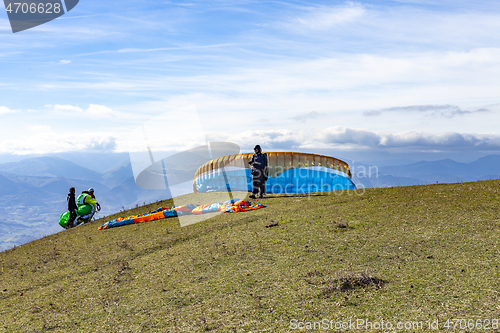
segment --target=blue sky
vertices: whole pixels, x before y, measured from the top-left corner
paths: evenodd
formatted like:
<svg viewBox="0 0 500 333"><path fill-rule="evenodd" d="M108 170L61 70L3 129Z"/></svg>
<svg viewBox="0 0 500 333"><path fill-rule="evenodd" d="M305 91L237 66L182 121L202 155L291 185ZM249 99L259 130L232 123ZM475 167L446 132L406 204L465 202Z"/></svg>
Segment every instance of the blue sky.
<svg viewBox="0 0 500 333"><path fill-rule="evenodd" d="M185 134L194 135L201 125L208 139L236 142L246 151L259 142L267 150L310 150L320 148L336 151L443 152L471 152L498 153L500 148L500 4L496 1L188 1L104 1L82 0L71 12L44 25L12 34L5 10L0 11L0 154L44 154L68 151L128 151L130 136L138 126L160 116L158 136L162 149L181 150L192 144L166 133L181 123ZM197 116L176 117L176 110L195 105Z"/></svg>

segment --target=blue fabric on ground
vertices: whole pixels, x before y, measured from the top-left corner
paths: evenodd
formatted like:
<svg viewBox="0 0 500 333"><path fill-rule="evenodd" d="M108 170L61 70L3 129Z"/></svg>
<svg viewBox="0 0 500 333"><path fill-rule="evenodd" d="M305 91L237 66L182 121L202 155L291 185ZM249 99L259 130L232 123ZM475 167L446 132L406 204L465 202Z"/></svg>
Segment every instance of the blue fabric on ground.
<svg viewBox="0 0 500 333"><path fill-rule="evenodd" d="M134 219L132 218L128 219L127 219L119 221L114 220L109 222L108 223L108 228L117 227L130 224L134 224Z"/></svg>
<svg viewBox="0 0 500 333"><path fill-rule="evenodd" d="M202 213L218 212L219 205L221 205L221 203L215 203L202 209Z"/></svg>
<svg viewBox="0 0 500 333"><path fill-rule="evenodd" d="M238 198L235 198L228 200L221 204L226 205L232 203L234 203L238 201L240 201L240 199Z"/></svg>
<svg viewBox="0 0 500 333"><path fill-rule="evenodd" d="M175 217L178 216L178 212L174 210L165 210L164 209L163 214L165 218L171 217Z"/></svg>

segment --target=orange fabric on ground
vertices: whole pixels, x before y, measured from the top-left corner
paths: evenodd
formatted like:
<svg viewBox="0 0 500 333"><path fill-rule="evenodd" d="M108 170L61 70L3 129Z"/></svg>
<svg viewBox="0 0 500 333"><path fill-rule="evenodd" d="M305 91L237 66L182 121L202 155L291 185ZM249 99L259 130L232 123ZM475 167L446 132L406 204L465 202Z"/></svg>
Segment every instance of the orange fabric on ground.
<svg viewBox="0 0 500 333"><path fill-rule="evenodd" d="M190 212L193 214L202 214L202 210L206 207L211 206L211 204L205 204L207 205L202 205L198 206Z"/></svg>
<svg viewBox="0 0 500 333"><path fill-rule="evenodd" d="M173 208L173 210L178 211L189 212L190 210L186 205L182 205L184 206L181 206Z"/></svg>

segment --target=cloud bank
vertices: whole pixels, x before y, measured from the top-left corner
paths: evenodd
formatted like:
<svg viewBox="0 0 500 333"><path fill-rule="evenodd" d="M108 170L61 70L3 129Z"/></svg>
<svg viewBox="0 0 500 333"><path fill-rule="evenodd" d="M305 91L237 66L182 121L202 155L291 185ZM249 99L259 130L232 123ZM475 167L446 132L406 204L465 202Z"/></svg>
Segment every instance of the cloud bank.
<svg viewBox="0 0 500 333"><path fill-rule="evenodd" d="M500 150L500 135L494 134L469 134L448 132L442 133L435 133L417 132L411 131L395 133L383 132L376 132L363 129L354 129L343 127L332 127L320 132L316 138L318 142L335 145L341 144L354 145L369 149L382 149L403 148L411 150L432 151L438 150L447 151L457 151L474 149L479 150Z"/></svg>
<svg viewBox="0 0 500 333"><path fill-rule="evenodd" d="M117 147L116 138L106 133L93 133L89 132L75 133L56 133L50 128L41 128L46 126L40 126L40 128L31 127L29 132L31 136L26 133L21 136L0 142L0 153L4 153L20 155L43 154L66 152L101 152L112 153Z"/></svg>
<svg viewBox="0 0 500 333"><path fill-rule="evenodd" d="M319 149L332 148L340 150L370 150L435 152L439 151L448 152L455 152L472 150L483 151L500 151L500 135L494 134L476 134L449 132L435 133L409 131L391 133L336 126L314 132L281 130L269 131L247 131L239 134L222 137L214 135L210 138L238 143L244 149L251 150L252 144L261 144L267 151L271 149L284 150Z"/></svg>
<svg viewBox="0 0 500 333"><path fill-rule="evenodd" d="M376 110L364 111L363 115L368 117L375 116L379 116L387 112L403 113L416 112L425 113L429 115L443 117L448 118L452 118L456 116L462 116L462 115L479 113L490 112L490 110L486 108L483 108L468 110L463 109L458 106L454 105L413 105L411 106L393 107Z"/></svg>
<svg viewBox="0 0 500 333"><path fill-rule="evenodd" d="M312 131L283 129L273 130L248 130L234 133L218 132L205 133L207 141L215 141L232 142L239 145L243 151L252 151L254 144L259 144L267 151L275 150L280 151L304 151L318 149L333 149L341 151L351 151L433 152L454 152L469 151L500 152L500 134L483 134L448 132L437 133L414 131L391 132L385 131L373 131L366 129L335 126ZM81 133L57 133L42 126L38 128L32 127L29 135L25 134L21 137L5 140L0 143L0 153L12 153L21 155L54 153L59 152L74 151L129 152L130 148L128 144L130 133L89 132ZM176 135L163 135L162 145L165 149L174 151L181 147L184 141L180 142Z"/></svg>

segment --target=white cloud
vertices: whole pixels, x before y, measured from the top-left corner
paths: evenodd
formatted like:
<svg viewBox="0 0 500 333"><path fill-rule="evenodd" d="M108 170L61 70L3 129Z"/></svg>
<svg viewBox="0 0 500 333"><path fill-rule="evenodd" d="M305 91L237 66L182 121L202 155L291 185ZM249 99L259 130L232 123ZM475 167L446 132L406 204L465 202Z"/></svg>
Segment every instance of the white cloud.
<svg viewBox="0 0 500 333"><path fill-rule="evenodd" d="M90 142L89 144L88 142L86 149L95 151L106 152L112 152L116 150L117 146L116 139L112 137L107 136L101 137L103 136L99 137L93 137Z"/></svg>
<svg viewBox="0 0 500 333"><path fill-rule="evenodd" d="M7 107L3 106L0 106L0 115L5 114L11 113L15 113L19 111L17 110L12 110Z"/></svg>
<svg viewBox="0 0 500 333"><path fill-rule="evenodd" d="M57 104L55 105L48 105L46 106L57 112L68 113L73 113L73 114L87 117L92 118L109 118L120 117L124 116L123 114L110 108L103 105L90 104L87 109L83 109L79 106L67 105L63 105Z"/></svg>
<svg viewBox="0 0 500 333"><path fill-rule="evenodd" d="M45 154L62 152L81 151L93 151L108 152L115 151L117 147L115 136L109 133L95 132L87 132L77 133L69 132L63 133L54 131L48 126L30 126L29 130L24 134L0 142L0 153L6 153L22 155L37 154Z"/></svg>
<svg viewBox="0 0 500 333"><path fill-rule="evenodd" d="M292 19L286 22L277 25L285 28L289 31L309 32L310 31L324 31L340 25L356 21L364 15L366 11L362 4L349 1L342 5L330 7L324 6L309 8L309 13Z"/></svg>
<svg viewBox="0 0 500 333"><path fill-rule="evenodd" d="M364 111L363 114L363 115L367 117L371 117L380 116L382 113L380 111L376 110L372 110L368 111Z"/></svg>
<svg viewBox="0 0 500 333"><path fill-rule="evenodd" d="M89 108L84 112L92 117L97 118L106 118L119 117L120 113L111 109L111 108L101 105L90 104Z"/></svg>
<svg viewBox="0 0 500 333"><path fill-rule="evenodd" d="M291 119L295 120L296 121L305 123L306 122L309 120L316 119L325 115L323 112L311 111L312 112L303 113L299 115L291 117Z"/></svg>
<svg viewBox="0 0 500 333"><path fill-rule="evenodd" d="M52 128L48 125L28 125L27 128L31 134L35 132L38 133L43 133L52 131Z"/></svg>
<svg viewBox="0 0 500 333"><path fill-rule="evenodd" d="M62 64L67 64L71 63L71 60L60 60L59 63Z"/></svg>
<svg viewBox="0 0 500 333"><path fill-rule="evenodd" d="M257 131L248 130L236 133L211 132L207 133L207 140L215 142L231 142L237 144L244 150L252 151L255 144L259 143L262 147L266 147L267 150L272 149L284 150L298 147L307 140L308 133L305 130L295 131L284 129L279 129L275 130L255 130Z"/></svg>
<svg viewBox="0 0 500 333"><path fill-rule="evenodd" d="M370 147L376 146L380 143L380 139L379 135L371 131L363 129L355 129L338 126L335 126L321 131L315 135L315 141L318 141L318 143L327 144L353 144L361 146Z"/></svg>
<svg viewBox="0 0 500 333"><path fill-rule="evenodd" d="M67 105L61 105L57 104L53 106L53 110L63 112L83 112L83 109L77 106ZM47 107L52 107L51 105L47 105Z"/></svg>

